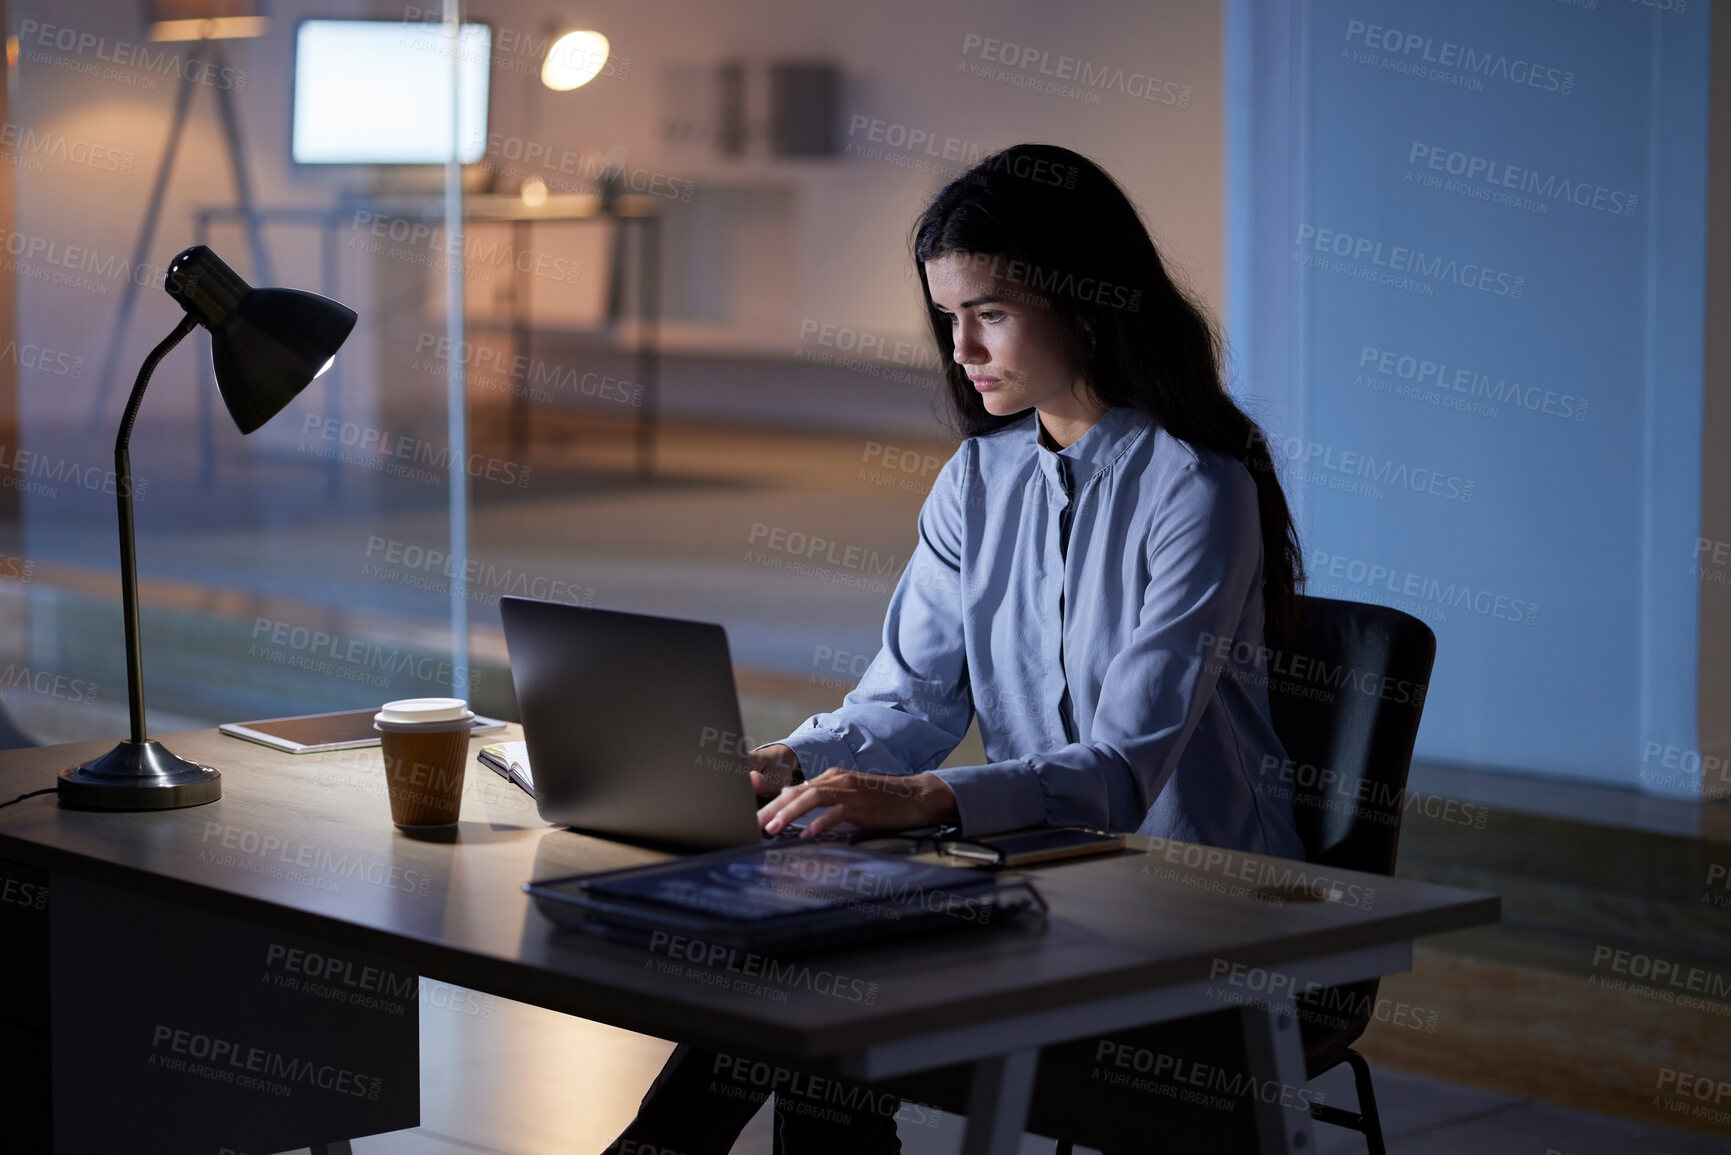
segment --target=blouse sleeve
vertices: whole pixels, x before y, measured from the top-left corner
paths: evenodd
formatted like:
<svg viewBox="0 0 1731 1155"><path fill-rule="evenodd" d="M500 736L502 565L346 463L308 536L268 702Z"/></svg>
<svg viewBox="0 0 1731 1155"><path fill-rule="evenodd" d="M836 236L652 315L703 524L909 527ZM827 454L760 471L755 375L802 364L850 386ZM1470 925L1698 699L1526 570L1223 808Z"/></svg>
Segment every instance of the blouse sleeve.
<svg viewBox="0 0 1731 1155"><path fill-rule="evenodd" d="M1234 637L1250 598L1260 594L1261 560L1260 524L1254 483L1235 461L1223 468L1193 461L1181 472L1153 518L1147 543L1150 577L1131 639L1106 668L1089 742L1075 742L1051 751L987 764L936 771L956 796L963 832L974 835L1043 824L1107 827L1111 795L1136 797L1149 808L1169 778L1215 690L1220 666L1207 660L1206 637Z"/></svg>
<svg viewBox="0 0 1731 1155"><path fill-rule="evenodd" d="M938 473L918 516L918 541L893 593L884 622L882 647L858 683L835 711L811 716L784 742L797 753L803 775L813 777L830 767L903 775L925 772L940 764L964 737L974 716L966 661L960 561L964 528L961 484L972 442L965 442Z"/></svg>

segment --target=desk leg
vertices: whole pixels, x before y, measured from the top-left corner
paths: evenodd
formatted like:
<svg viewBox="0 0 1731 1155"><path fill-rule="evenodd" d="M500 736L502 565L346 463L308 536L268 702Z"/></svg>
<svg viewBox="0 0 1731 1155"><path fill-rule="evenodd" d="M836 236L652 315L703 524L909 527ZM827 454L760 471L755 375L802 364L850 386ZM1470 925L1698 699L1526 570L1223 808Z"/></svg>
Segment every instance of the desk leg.
<svg viewBox="0 0 1731 1155"><path fill-rule="evenodd" d="M1038 1047L978 1060L974 1064L961 1155L1013 1155L1018 1149L1026 1120L1038 1057Z"/></svg>
<svg viewBox="0 0 1731 1155"><path fill-rule="evenodd" d="M1291 997L1281 1001L1271 1000L1269 1006L1244 1006L1240 1013L1249 1071L1254 1083L1253 1108L1259 1152L1281 1155L1308 1155L1315 1148L1307 1097L1301 1098L1299 1093L1308 1083L1300 1031Z"/></svg>
<svg viewBox="0 0 1731 1155"><path fill-rule="evenodd" d="M349 1140L341 1140L321 1145L315 1144L309 1150L309 1155L352 1155L352 1148Z"/></svg>

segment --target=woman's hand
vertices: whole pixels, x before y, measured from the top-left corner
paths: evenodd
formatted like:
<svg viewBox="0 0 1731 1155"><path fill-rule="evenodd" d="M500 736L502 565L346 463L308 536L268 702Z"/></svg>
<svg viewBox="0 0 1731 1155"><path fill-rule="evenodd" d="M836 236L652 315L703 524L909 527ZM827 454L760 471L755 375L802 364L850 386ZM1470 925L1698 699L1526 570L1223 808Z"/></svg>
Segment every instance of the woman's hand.
<svg viewBox="0 0 1731 1155"><path fill-rule="evenodd" d="M799 785L787 787L759 811L759 823L767 834L777 833L797 816L817 807L830 808L807 825L800 836L809 838L844 821L866 829L910 829L956 820L958 813L954 794L943 780L930 773L907 776L873 774L833 767Z"/></svg>
<svg viewBox="0 0 1731 1155"><path fill-rule="evenodd" d="M756 748L748 752L750 778L754 793L761 798L773 798L792 783L799 768L798 755L784 743L773 743Z"/></svg>

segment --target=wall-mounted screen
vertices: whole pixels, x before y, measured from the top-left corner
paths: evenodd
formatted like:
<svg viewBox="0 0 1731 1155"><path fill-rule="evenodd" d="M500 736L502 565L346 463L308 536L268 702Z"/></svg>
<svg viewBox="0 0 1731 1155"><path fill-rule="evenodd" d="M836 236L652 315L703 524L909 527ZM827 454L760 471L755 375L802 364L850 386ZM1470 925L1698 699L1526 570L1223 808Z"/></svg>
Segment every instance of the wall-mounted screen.
<svg viewBox="0 0 1731 1155"><path fill-rule="evenodd" d="M462 163L473 163L485 154L491 29L483 24L463 24L458 41L457 100L452 102L451 44L441 25L398 21L314 20L303 21L297 29L292 142L293 160L300 164L442 164L450 158L454 137Z"/></svg>

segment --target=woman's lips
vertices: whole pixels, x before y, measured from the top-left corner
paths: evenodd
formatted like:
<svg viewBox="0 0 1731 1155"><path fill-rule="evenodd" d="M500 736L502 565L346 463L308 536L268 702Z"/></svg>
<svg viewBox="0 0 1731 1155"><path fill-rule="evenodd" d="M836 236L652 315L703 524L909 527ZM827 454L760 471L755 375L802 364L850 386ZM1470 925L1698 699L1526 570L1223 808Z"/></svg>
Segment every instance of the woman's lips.
<svg viewBox="0 0 1731 1155"><path fill-rule="evenodd" d="M976 389L982 392L994 391L1002 385L1002 379L991 377L970 377L970 381L975 385Z"/></svg>

